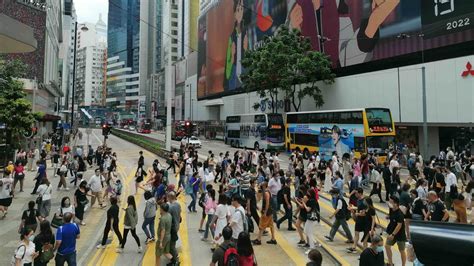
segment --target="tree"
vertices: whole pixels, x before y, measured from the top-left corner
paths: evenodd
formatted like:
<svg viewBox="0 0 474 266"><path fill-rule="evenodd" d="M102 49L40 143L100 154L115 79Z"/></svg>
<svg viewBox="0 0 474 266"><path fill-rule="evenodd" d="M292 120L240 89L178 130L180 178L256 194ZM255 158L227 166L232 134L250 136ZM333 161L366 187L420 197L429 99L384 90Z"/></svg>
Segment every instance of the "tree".
<svg viewBox="0 0 474 266"><path fill-rule="evenodd" d="M243 87L247 92L256 91L261 98L270 98L273 103L278 101L279 92L283 93L284 99L290 102L295 111L299 111L301 106L302 99L309 97L313 99L316 107L322 106L324 102L319 86L320 82L327 84L333 84L335 76L331 69L331 61L327 56L317 51L313 51L311 45L310 40L306 38L297 30L290 30L286 27L281 27L276 35L272 37L266 37L261 46L253 50L246 52L242 61L245 71L241 76ZM257 103L253 107L257 110L261 105ZM276 112L276 104L273 104L272 111Z"/></svg>
<svg viewBox="0 0 474 266"><path fill-rule="evenodd" d="M11 134L11 144L18 146L22 135L27 132L30 132L38 114L32 113L31 103L26 99L26 95L23 89L23 83L18 79L25 70L25 65L17 60L6 60L0 57L0 121L5 124L8 133Z"/></svg>

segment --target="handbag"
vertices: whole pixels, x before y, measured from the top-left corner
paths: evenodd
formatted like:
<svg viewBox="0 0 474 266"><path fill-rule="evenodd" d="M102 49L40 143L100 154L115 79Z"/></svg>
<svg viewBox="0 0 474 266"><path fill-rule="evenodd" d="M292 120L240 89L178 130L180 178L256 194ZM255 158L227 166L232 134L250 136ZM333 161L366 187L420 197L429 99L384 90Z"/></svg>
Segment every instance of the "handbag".
<svg viewBox="0 0 474 266"><path fill-rule="evenodd" d="M42 250L39 258L41 262L46 263L48 263L50 260L54 258L54 252L52 247L50 243L47 243L43 245L43 249Z"/></svg>
<svg viewBox="0 0 474 266"><path fill-rule="evenodd" d="M49 184L48 186L44 192L40 195L37 197L35 201L38 206L41 206L42 202L42 198L47 191L49 190L50 186Z"/></svg>
<svg viewBox="0 0 474 266"><path fill-rule="evenodd" d="M64 224L63 220L59 215L58 217L55 213L51 221L51 226L54 228L58 228ZM62 213L62 208L61 211Z"/></svg>

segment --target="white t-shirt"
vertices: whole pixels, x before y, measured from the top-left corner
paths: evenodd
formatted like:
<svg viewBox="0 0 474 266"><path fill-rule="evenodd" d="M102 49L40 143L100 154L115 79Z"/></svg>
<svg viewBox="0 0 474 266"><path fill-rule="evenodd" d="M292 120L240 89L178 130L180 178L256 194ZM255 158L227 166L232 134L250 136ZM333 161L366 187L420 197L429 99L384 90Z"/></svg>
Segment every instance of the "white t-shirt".
<svg viewBox="0 0 474 266"><path fill-rule="evenodd" d="M204 169L205 168L201 167L199 168L198 169L198 175L200 179L201 177L201 180L204 180Z"/></svg>
<svg viewBox="0 0 474 266"><path fill-rule="evenodd" d="M446 182L446 186L445 190L448 194L450 192L451 188L452 184L453 185L457 186L457 181L456 177L454 173L451 172L447 174L445 182Z"/></svg>
<svg viewBox="0 0 474 266"><path fill-rule="evenodd" d="M282 186L279 178L278 177L275 181L275 178L271 178L268 184L268 188L272 196L276 196L278 192L281 188Z"/></svg>
<svg viewBox="0 0 474 266"><path fill-rule="evenodd" d="M51 199L52 185L41 184L38 188L37 193L38 195L42 196L42 200L44 201L49 200Z"/></svg>
<svg viewBox="0 0 474 266"><path fill-rule="evenodd" d="M339 199L337 200L337 204L336 208L337 210L341 210L343 207L343 203L341 199Z"/></svg>
<svg viewBox="0 0 474 266"><path fill-rule="evenodd" d="M99 176L93 175L89 181L88 184L90 187L92 192L98 192L102 190L101 177L102 176Z"/></svg>
<svg viewBox="0 0 474 266"><path fill-rule="evenodd" d="M9 198L11 197L10 192L11 192L11 188L13 181L13 177L12 179L9 175L8 177L1 178L2 186L0 186L0 199L4 199Z"/></svg>
<svg viewBox="0 0 474 266"><path fill-rule="evenodd" d="M21 265L28 263L32 263L33 261L32 255L35 253L35 244L31 241L30 240L28 245L26 245L22 240L15 251L15 256L14 254L15 259L21 259Z"/></svg>
<svg viewBox="0 0 474 266"><path fill-rule="evenodd" d="M394 160L391 160L390 162L389 169L392 174L393 172L393 168L396 167L397 167L398 169L399 165L398 161Z"/></svg>
<svg viewBox="0 0 474 266"><path fill-rule="evenodd" d="M231 222L231 226L233 231L233 235L231 236L235 239L238 239L239 234L244 230L244 222L242 218L245 217L245 211L243 207L241 206L239 206L239 207L235 209L232 215Z"/></svg>
<svg viewBox="0 0 474 266"><path fill-rule="evenodd" d="M59 208L59 212L63 215L66 213L68 213L75 214L75 210L73 205L71 204L69 207Z"/></svg>

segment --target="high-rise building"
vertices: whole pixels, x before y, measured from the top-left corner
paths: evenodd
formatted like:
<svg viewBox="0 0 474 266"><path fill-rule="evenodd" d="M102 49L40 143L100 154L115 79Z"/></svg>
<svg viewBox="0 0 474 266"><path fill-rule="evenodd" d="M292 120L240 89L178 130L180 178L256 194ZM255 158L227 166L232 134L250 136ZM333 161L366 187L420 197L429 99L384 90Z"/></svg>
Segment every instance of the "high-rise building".
<svg viewBox="0 0 474 266"><path fill-rule="evenodd" d="M140 66L139 62L140 56L139 52L140 48L140 4L139 0L109 0L109 7L107 29L108 42L107 77L107 82L106 105L114 111L123 114L137 113L138 109L140 94L139 70Z"/></svg>
<svg viewBox="0 0 474 266"><path fill-rule="evenodd" d="M184 51L182 45L183 44L182 37L182 21L183 17L182 8L182 0L165 0L161 2L163 3L162 16L163 21L162 26L162 65L163 67L171 64L177 61L180 57L184 56Z"/></svg>
<svg viewBox="0 0 474 266"><path fill-rule="evenodd" d="M60 58L61 82L61 88L64 95L61 101L61 109L65 110L69 108L72 101L73 75L74 59L74 53L75 31L75 24L77 20L76 10L75 9L73 0L64 0L64 11L62 16L63 22L62 35L63 33L63 41L60 46L59 56Z"/></svg>
<svg viewBox="0 0 474 266"><path fill-rule="evenodd" d="M105 74L107 54L106 31L106 26L101 17L101 15L97 23L81 23L81 28L87 27L87 31L79 30L77 32L77 40L75 88L75 104L82 107L98 106L102 106L104 102L103 92L106 78Z"/></svg>

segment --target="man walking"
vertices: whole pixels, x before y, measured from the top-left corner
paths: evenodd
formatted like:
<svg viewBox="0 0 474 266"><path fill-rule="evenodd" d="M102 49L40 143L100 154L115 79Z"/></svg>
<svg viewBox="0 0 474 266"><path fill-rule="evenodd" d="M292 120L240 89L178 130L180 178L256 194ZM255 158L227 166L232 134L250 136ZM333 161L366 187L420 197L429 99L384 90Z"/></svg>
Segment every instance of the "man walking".
<svg viewBox="0 0 474 266"><path fill-rule="evenodd" d="M54 249L56 252L55 262L57 266L63 266L67 262L68 266L76 266L76 239L80 239L80 230L77 224L71 222L73 217L73 216L70 212L66 212L63 216L64 224L59 227L56 233L56 241Z"/></svg>
<svg viewBox="0 0 474 266"><path fill-rule="evenodd" d="M172 224L174 227L175 232L178 233L179 231L181 219L181 208L180 204L176 201L176 194L173 190L167 194L167 196L169 207L169 212L172 217ZM176 244L177 240L172 237L171 236L170 247L170 252L173 257L173 261L178 261L178 253L176 249Z"/></svg>
<svg viewBox="0 0 474 266"><path fill-rule="evenodd" d="M37 192L38 187L42 184L43 179L46 178L46 168L42 160L40 160L36 162L36 163L38 167L37 173L35 179L33 180L36 180L35 186L31 194L31 195L35 195Z"/></svg>
<svg viewBox="0 0 474 266"><path fill-rule="evenodd" d="M272 213L273 221L277 221L277 212L279 208L278 203L277 196L282 186L280 179L280 178L277 173L274 173L272 178L269 180L268 184L268 188L271 195L270 203L272 208Z"/></svg>
<svg viewBox="0 0 474 266"><path fill-rule="evenodd" d="M100 169L96 169L94 174L90 179L88 183L89 188L90 186L92 196L91 201L91 206L90 204L91 209L94 204L96 199L97 199L101 208L105 207L102 202L102 189L103 187L102 182L105 181L103 177L100 172Z"/></svg>
<svg viewBox="0 0 474 266"><path fill-rule="evenodd" d="M352 234L348 226L346 218L349 214L348 206L344 199L339 195L339 189L333 188L330 193L335 200L333 204L335 209L334 213L329 216L329 219L335 217L335 219L330 232L329 236L324 236L328 241L332 242L336 233L341 225L342 225L344 231L348 239L345 243L354 243L353 239Z"/></svg>
<svg viewBox="0 0 474 266"><path fill-rule="evenodd" d="M285 212L285 216L281 217L280 219L276 221L276 225L279 230L280 228L280 224L284 222L286 220L288 220L288 231L293 231L297 230L292 226L292 220L293 214L292 210L291 197L291 191L290 187L291 183L291 178L289 178L285 180L285 184L281 190L280 193L281 197L280 201L281 203L284 207Z"/></svg>

